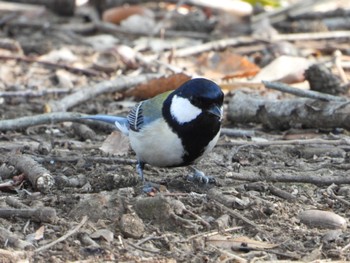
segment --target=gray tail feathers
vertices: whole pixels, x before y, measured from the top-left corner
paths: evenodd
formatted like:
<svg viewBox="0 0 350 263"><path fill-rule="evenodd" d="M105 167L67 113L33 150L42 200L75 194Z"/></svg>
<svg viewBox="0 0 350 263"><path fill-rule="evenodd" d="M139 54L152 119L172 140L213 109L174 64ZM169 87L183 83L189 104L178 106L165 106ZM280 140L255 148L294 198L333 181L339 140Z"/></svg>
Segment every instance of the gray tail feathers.
<svg viewBox="0 0 350 263"><path fill-rule="evenodd" d="M123 134L128 135L129 133L129 125L127 119L128 118L115 116L107 115L94 115L92 116L85 116L81 118L83 119L96 120L116 125L116 126Z"/></svg>

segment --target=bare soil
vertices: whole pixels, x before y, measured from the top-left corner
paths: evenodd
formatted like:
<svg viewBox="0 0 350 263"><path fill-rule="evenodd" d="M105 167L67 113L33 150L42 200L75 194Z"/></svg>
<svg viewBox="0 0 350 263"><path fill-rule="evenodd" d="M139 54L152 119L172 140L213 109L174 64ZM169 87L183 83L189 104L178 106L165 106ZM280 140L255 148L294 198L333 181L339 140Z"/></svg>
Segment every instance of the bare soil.
<svg viewBox="0 0 350 263"><path fill-rule="evenodd" d="M328 176L348 176L349 145L315 144L253 145L250 138L234 138L223 135L214 150L196 165L198 169L215 178L216 184L203 185L187 180L192 171L188 167L168 169L146 166L145 177L159 190L146 196L141 190L142 186L135 168L135 156L130 148L125 156L108 155L99 149L110 132L94 126L95 135L88 140L73 127L71 121L34 126L23 130L0 132L1 179L0 208L33 209L51 208L55 210L55 217L44 222L37 217L15 216L0 216L0 227L9 231L11 235L1 229L0 262L18 262L23 259L32 262L65 262L69 261L98 262L241 262L253 260L267 261L286 260L290 261L337 260L350 260L350 231L336 218L329 224L312 219L310 224L301 223L300 216L303 211L314 209L332 212L348 220L350 216L349 207L350 189L348 185L333 185L272 181L268 178L275 175L301 177L316 176L321 179ZM1 91L37 91L62 87L64 79L70 85L68 93L47 94L39 97L19 96L1 97L0 119L10 119L41 114L48 100L57 100L78 89L114 77L106 73L94 76L12 59L1 61ZM51 50L66 48L72 51L78 62L84 65L91 63L96 51L91 47L69 41L54 31L11 26L12 38L27 47L47 47ZM21 172L11 168L6 159L13 155L27 155L48 170L55 180L55 184L47 194L37 191ZM102 95L69 110L89 114L110 112L125 115L136 102L133 98L124 98L121 93ZM288 132L297 138L348 139L347 131L294 130ZM286 133L281 131L266 131L257 125L246 127L260 135L254 137L267 141L282 137ZM261 176L261 181L237 180L236 174ZM226 120L224 128L237 127ZM13 182L11 186L3 185L9 181ZM228 93L226 100L226 107L230 97Z"/></svg>

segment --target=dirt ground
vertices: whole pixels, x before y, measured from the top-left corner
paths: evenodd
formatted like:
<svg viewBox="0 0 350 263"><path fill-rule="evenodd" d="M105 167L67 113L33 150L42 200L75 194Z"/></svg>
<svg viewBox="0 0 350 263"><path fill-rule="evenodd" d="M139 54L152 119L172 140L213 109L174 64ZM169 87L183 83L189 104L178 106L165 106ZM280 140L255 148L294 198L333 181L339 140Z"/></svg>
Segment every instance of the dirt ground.
<svg viewBox="0 0 350 263"><path fill-rule="evenodd" d="M87 136L81 129L80 124L69 122L54 122L0 132L0 241L0 262L211 262L312 261L319 260L350 261L350 232L346 225L350 217L349 206L350 189L348 184L331 184L327 178L348 177L349 161L349 134L345 129L269 131L258 125L236 125L225 120L223 128L240 128L254 132L252 136L233 137L224 132L213 151L196 165L198 169L215 178L215 183L204 185L188 180L192 172L188 167L168 169L146 166L145 176L159 191L144 195L135 167L135 154L122 143L125 153L121 156L105 153L100 148L112 130L92 124ZM4 55L13 55L13 51L1 50L0 92L43 92L41 96L0 96L0 116L2 120L43 114L49 101L57 101L78 90L115 77L116 73L107 73L91 67L100 73L96 75L17 59L4 59ZM33 24L26 26L8 23L1 32L2 37L18 42L26 55L36 53L48 61L56 50L58 59L72 60L71 65L79 69L92 64L98 53L95 48L84 44L80 38L67 35L63 30L40 27L43 22L62 23L56 16L39 15ZM88 114L107 113L125 115L136 102L135 98L115 92L101 95L72 107L68 111ZM9 159L16 156L20 159L28 157L49 172L55 182L48 192L41 192L33 186L26 173L15 168ZM276 140L287 139L292 140L312 140L308 143L267 143ZM225 110L232 93L226 92ZM315 178L314 183L307 183L309 178ZM6 209L21 210L17 214ZM62 89L54 93L44 91Z"/></svg>

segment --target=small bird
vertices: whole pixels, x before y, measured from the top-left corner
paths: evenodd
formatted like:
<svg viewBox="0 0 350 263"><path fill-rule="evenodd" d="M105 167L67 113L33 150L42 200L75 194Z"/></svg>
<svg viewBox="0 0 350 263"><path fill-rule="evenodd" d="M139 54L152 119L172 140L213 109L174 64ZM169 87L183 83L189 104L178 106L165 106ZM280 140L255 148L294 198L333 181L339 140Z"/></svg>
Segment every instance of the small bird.
<svg viewBox="0 0 350 263"><path fill-rule="evenodd" d="M135 106L129 113L126 118L124 117L105 115L98 115L83 117L84 118L115 124L118 129L124 134L129 136L130 144L136 155L138 163L137 170L142 180L144 180L143 171L145 164L160 167L172 167L187 166L196 162L204 155L211 151L216 144L220 134L221 124L223 116L223 103L224 95L219 86L212 81L204 78L196 78L188 81L175 90L163 93L150 99L139 102ZM195 175L200 181L209 182L209 178L199 171L195 169Z"/></svg>

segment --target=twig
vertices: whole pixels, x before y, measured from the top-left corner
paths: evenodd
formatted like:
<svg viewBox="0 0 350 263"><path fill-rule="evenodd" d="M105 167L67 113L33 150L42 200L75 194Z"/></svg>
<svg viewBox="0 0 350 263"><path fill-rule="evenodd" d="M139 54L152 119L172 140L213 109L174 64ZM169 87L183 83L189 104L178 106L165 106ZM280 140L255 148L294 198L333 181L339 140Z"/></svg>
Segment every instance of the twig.
<svg viewBox="0 0 350 263"><path fill-rule="evenodd" d="M30 219L36 222L54 223L57 221L56 210L52 208L48 207L42 207L44 208L30 209L12 209L0 208L0 218L7 218L18 217L26 219Z"/></svg>
<svg viewBox="0 0 350 263"><path fill-rule="evenodd" d="M348 244L344 246L341 250L341 252L343 252L349 249L350 249L350 243L348 243Z"/></svg>
<svg viewBox="0 0 350 263"><path fill-rule="evenodd" d="M36 63L50 67L57 68L62 68L68 71L75 73L79 73L90 76L96 76L100 75L100 73L94 70L88 69L84 69L75 67L68 65L62 64L46 61L36 60L38 59L28 57L13 55L6 55L2 54L1 56L0 54L0 59L7 60L14 60L21 61L29 63Z"/></svg>
<svg viewBox="0 0 350 263"><path fill-rule="evenodd" d="M284 199L288 201L292 201L296 200L296 196L288 192L276 187L272 185L269 185L268 188L271 194L272 193L274 195Z"/></svg>
<svg viewBox="0 0 350 263"><path fill-rule="evenodd" d="M150 79L157 78L161 76L161 74L144 74L146 75L134 76L119 76L112 80L101 82L95 85L96 86L82 88L78 91L65 97L61 100L48 102L45 106L47 112L65 111L81 103L94 98L102 94L107 93L122 91L128 88L150 80Z"/></svg>
<svg viewBox="0 0 350 263"><path fill-rule="evenodd" d="M31 116L16 118L18 119L0 120L0 131L17 130L24 129L33 126L44 124L50 124L60 122L71 121L75 121L79 120L82 116L83 115L79 113L69 112L56 112L52 113L49 113Z"/></svg>
<svg viewBox="0 0 350 263"><path fill-rule="evenodd" d="M221 131L221 135L224 135L234 137L251 137L255 136L255 131L253 130L235 129L231 128L222 128Z"/></svg>
<svg viewBox="0 0 350 263"><path fill-rule="evenodd" d="M72 128L75 134L79 136L81 138L85 140L91 139L89 140L91 140L96 137L96 133L91 128L86 125L78 123L73 123Z"/></svg>
<svg viewBox="0 0 350 263"><path fill-rule="evenodd" d="M268 88L281 91L282 92L289 93L297 96L323 100L330 101L346 101L346 99L342 97L336 96L331 95L315 91L298 89L287 85L283 83L278 82L262 81L264 85Z"/></svg>
<svg viewBox="0 0 350 263"><path fill-rule="evenodd" d="M182 48L182 49L175 50L173 56L176 57L185 57L201 53L206 51L217 50L221 50L226 48L232 46L247 44L252 44L260 41L256 39L255 38L242 36L243 37L232 38L213 41L191 47ZM168 51L165 55L166 56L171 54Z"/></svg>
<svg viewBox="0 0 350 263"><path fill-rule="evenodd" d="M112 34L116 34L120 35L121 34L125 34L130 35L130 34L143 36L141 35L149 35L149 33L143 32L130 32L130 30L127 30L119 26L110 23L102 22L99 21L94 23L93 25L98 31ZM166 37L185 37L201 39L208 39L208 34L203 33L199 32L179 31L166 30L164 33L165 38Z"/></svg>
<svg viewBox="0 0 350 263"><path fill-rule="evenodd" d="M57 94L62 94L69 93L73 90L71 89L61 89L45 88L45 89L38 91L33 90L13 91L0 91L0 97L41 97L46 95Z"/></svg>
<svg viewBox="0 0 350 263"><path fill-rule="evenodd" d="M350 36L350 31L331 31L329 32L321 32L311 33L313 32L305 33L285 34L279 34L272 37L271 42L284 41L292 41L311 40L326 39L345 38L349 38Z"/></svg>
<svg viewBox="0 0 350 263"><path fill-rule="evenodd" d="M54 179L51 175L49 171L31 158L30 156L17 154L18 155L12 155L8 157L7 162L12 165L17 169L22 172L26 174L33 187L37 189L43 193L47 193L51 189L54 184Z"/></svg>
<svg viewBox="0 0 350 263"><path fill-rule="evenodd" d="M16 198L12 196L7 196L5 200L6 204L10 206L15 208L26 209L30 208L30 207L21 202Z"/></svg>
<svg viewBox="0 0 350 263"><path fill-rule="evenodd" d="M350 207L350 202L346 200L345 199L338 196L334 193L333 188L337 187L337 185L335 184L330 185L327 189L327 192L331 198L333 198L344 204L349 207Z"/></svg>
<svg viewBox="0 0 350 263"><path fill-rule="evenodd" d="M161 251L158 249L152 249L144 248L140 246L127 241L125 241L126 243L136 249L147 252L155 254L157 254Z"/></svg>
<svg viewBox="0 0 350 263"><path fill-rule="evenodd" d="M70 230L64 235L57 239L52 242L42 246L36 249L34 252L40 252L48 249L60 242L61 242L65 240L69 237L76 233L83 225L87 222L88 218L87 216L84 216L80 223L76 226Z"/></svg>
<svg viewBox="0 0 350 263"><path fill-rule="evenodd" d="M126 164L133 165L137 163L137 161L133 159L128 158L112 157L91 156L73 156L69 157L55 156L47 156L43 157L33 157L37 162L41 163L54 161L57 162L76 162L82 159L86 161L95 163L114 164Z"/></svg>
<svg viewBox="0 0 350 263"><path fill-rule="evenodd" d="M317 139L306 139L302 140L286 140L264 141L253 141L239 140L233 141L233 140L228 143L226 143L219 146L242 146L240 145L247 146L261 146L282 145L309 145L313 144L318 145L322 144L338 146L343 145L350 145L350 140L346 139L333 140Z"/></svg>
<svg viewBox="0 0 350 263"><path fill-rule="evenodd" d="M185 207L184 212L187 213L196 219L201 223L208 229L210 229L210 224L198 215L186 208Z"/></svg>
<svg viewBox="0 0 350 263"><path fill-rule="evenodd" d="M216 206L230 214L232 216L241 220L247 224L251 226L260 231L262 231L262 229L256 224L247 218L242 215L241 213L237 212L234 210L222 204L215 200L213 200Z"/></svg>
<svg viewBox="0 0 350 263"><path fill-rule="evenodd" d="M333 183L338 185L343 184L350 184L350 176L323 176L306 174L306 175L280 174L274 174L272 173L267 176L263 176L256 173L252 174L244 173L234 173L233 171L230 175L230 179L244 181L259 182L263 181L270 182L301 183L308 183L318 185L329 185Z"/></svg>
<svg viewBox="0 0 350 263"><path fill-rule="evenodd" d="M242 229L244 227L237 227L238 226L234 227L228 228L221 230L223 231L216 231L204 232L197 234L191 236L186 239L186 243L187 242L190 240L195 239L199 237L209 237L215 235L233 231Z"/></svg>
<svg viewBox="0 0 350 263"><path fill-rule="evenodd" d="M336 50L334 53L334 58L333 56L334 63L339 74L341 79L342 79L343 83L348 83L348 80L345 72L344 71L343 66L342 68L341 62L342 54L340 50Z"/></svg>
<svg viewBox="0 0 350 263"><path fill-rule="evenodd" d="M228 257L229 255L228 261L224 261L227 262L231 262L231 260L234 262L245 263L249 262L249 261L245 259L234 254L232 253L234 252L224 250L214 246L215 245L208 245L213 248L219 252L227 255Z"/></svg>

